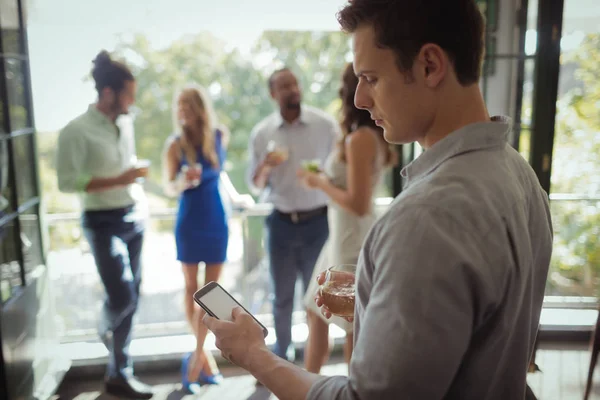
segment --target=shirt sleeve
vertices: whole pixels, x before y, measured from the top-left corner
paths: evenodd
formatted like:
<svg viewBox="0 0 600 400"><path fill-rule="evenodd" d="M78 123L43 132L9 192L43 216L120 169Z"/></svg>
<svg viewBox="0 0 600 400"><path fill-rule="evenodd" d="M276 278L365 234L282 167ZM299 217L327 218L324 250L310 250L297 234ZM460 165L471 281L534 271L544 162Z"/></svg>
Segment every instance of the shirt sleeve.
<svg viewBox="0 0 600 400"><path fill-rule="evenodd" d="M307 398L313 400L321 399L354 400L380 399L384 400L411 399L442 399L458 370L469 344L478 308L486 309L480 298L491 291L491 285L480 271L487 267L487 261L480 250L479 241L454 217L430 207L419 206L388 216L380 220L367 239L362 256L364 269L373 271L359 274L358 291L362 277L373 279L370 292L360 294L369 300L361 318L348 378L344 377L323 378L314 384Z"/></svg>
<svg viewBox="0 0 600 400"><path fill-rule="evenodd" d="M86 167L87 147L84 139L80 133L72 127L68 126L61 131L59 135L56 161L57 169L58 187L61 192L71 193L80 192L84 192L92 177Z"/></svg>
<svg viewBox="0 0 600 400"><path fill-rule="evenodd" d="M256 187L253 181L253 177L257 167L263 155L262 142L262 138L260 134L260 130L256 127L251 134L250 137L247 154L248 154L248 167L246 173L246 182L249 189L252 194L257 196L261 193L261 188Z"/></svg>

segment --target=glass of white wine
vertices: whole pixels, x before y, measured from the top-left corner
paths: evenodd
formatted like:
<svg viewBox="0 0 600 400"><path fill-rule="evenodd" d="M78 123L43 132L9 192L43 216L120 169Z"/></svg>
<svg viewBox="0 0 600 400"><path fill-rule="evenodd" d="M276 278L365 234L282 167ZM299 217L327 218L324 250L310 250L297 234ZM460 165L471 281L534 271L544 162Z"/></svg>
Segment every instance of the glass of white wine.
<svg viewBox="0 0 600 400"><path fill-rule="evenodd" d="M274 140L269 140L267 147L267 152L275 157L277 161L281 163L287 161L289 157L289 149L284 144L278 143Z"/></svg>

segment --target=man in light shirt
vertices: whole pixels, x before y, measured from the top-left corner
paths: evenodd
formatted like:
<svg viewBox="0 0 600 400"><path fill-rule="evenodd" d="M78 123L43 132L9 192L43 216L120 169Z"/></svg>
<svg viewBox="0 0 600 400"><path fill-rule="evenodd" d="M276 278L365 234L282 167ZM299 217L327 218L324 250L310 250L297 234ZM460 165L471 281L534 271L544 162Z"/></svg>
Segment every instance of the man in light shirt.
<svg viewBox="0 0 600 400"><path fill-rule="evenodd" d="M322 192L303 187L297 179L297 172L304 160L317 160L322 166L333 148L338 132L338 124L332 117L315 108L301 104L301 92L297 78L287 67L274 72L269 79L269 91L279 109L260 122L252 131L248 152L250 159L247 177L248 184L256 194L264 189L262 196L264 200L273 204L275 211L266 219L267 248L270 264L270 271L274 286L274 298L273 309L277 341L274 348L274 353L288 360L293 359L291 341L291 327L295 285L299 274L306 290L315 264L329 233L327 217L327 197Z"/></svg>
<svg viewBox="0 0 600 400"><path fill-rule="evenodd" d="M127 113L135 98L136 82L127 66L111 59L107 52L103 51L95 58L92 73L99 96L96 104L92 104L86 112L73 120L60 132L57 154L57 170L59 191L80 194L83 209L82 224L106 292L99 334L110 353L105 382L106 391L113 395L144 399L152 398L152 389L133 376L133 365L128 351L131 338L133 316L137 308L141 278L141 256L145 217L143 189L135 180L147 176L147 167L135 168L135 152L132 131L118 128L116 121L119 116Z"/></svg>
<svg viewBox="0 0 600 400"><path fill-rule="evenodd" d="M215 334L217 346L225 357L252 373L281 400L372 400L416 399L421 400L489 400L524 399L526 394L526 374L538 327L552 247L552 231L548 199L531 167L506 141L512 123L505 117L489 117L478 85L483 52L484 20L474 0L351 0L337 17L343 28L353 36L354 70L359 78L355 106L369 110L373 119L383 128L386 140L395 144L417 142L427 150L402 171L407 185L382 218L376 223L364 243L357 268L356 295L354 319L355 345L348 377L327 377L311 374L268 353L260 327L241 308L234 308L232 323L205 316L204 321ZM322 305L324 300L317 295L317 304ZM331 315L323 306L323 315Z"/></svg>

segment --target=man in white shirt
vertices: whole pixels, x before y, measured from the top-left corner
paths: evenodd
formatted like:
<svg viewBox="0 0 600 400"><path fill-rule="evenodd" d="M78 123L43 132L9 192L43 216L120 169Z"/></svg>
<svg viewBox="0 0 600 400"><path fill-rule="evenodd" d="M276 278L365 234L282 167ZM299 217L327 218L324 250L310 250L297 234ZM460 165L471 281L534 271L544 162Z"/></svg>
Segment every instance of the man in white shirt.
<svg viewBox="0 0 600 400"><path fill-rule="evenodd" d="M319 254L328 236L327 205L328 198L320 191L308 189L301 185L296 175L304 160L318 160L322 166L333 148L339 126L331 116L316 108L301 104L301 92L297 78L287 67L274 72L268 82L271 96L280 108L257 124L252 132L248 152L250 159L247 177L248 184L256 194L263 190L263 200L273 203L274 211L266 218L267 249L274 288L273 310L277 340L273 351L282 358L290 360L294 358L291 343L291 328L295 286L299 274L306 290Z"/></svg>

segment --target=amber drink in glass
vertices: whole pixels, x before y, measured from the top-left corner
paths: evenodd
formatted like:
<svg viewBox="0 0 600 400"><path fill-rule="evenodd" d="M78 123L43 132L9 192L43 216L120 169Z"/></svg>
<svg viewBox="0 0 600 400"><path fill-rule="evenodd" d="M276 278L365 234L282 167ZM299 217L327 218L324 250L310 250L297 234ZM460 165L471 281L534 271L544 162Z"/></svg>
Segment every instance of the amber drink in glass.
<svg viewBox="0 0 600 400"><path fill-rule="evenodd" d="M323 300L323 304L327 307L332 314L346 318L354 316L355 294L355 279L356 265L337 265L329 268L326 272L326 277L324 282L320 289L321 296Z"/></svg>

